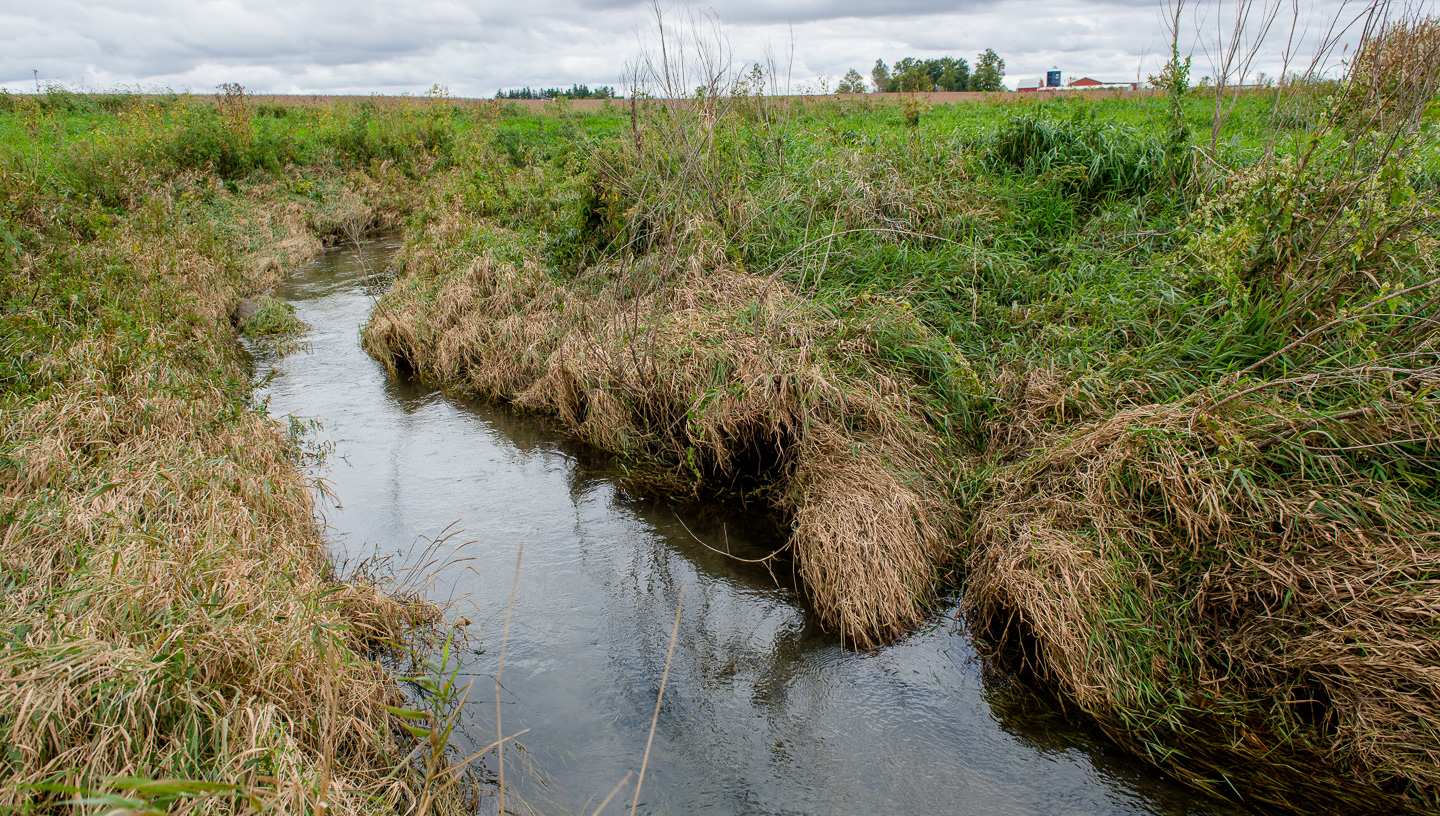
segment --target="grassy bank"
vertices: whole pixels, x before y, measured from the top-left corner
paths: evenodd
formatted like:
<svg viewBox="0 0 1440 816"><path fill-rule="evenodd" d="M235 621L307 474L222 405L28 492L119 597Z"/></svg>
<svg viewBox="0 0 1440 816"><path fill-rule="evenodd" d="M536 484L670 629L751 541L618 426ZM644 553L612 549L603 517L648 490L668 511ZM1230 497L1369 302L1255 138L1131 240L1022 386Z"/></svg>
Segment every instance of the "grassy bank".
<svg viewBox="0 0 1440 816"><path fill-rule="evenodd" d="M296 447L255 408L230 313L318 244L402 221L408 236L397 279L366 326L364 344L398 373L555 415L578 437L624 455L637 489L761 503L791 526L787 550L820 619L852 646L883 644L926 618L946 581L961 581L974 621L1125 745L1208 791L1303 812L1440 811L1440 514L1436 340L1440 157L1434 23L1366 50L1347 80L1240 96L1212 140L1214 101L1204 94L937 106L785 101L744 92L603 111L363 102L286 106L234 93L210 100L86 96L0 97L0 288L1 713L5 805L40 812L136 799L138 808L401 810L458 800L420 721L394 717L396 681L370 658L431 630L433 609L332 574L315 528Z"/></svg>
<svg viewBox="0 0 1440 816"><path fill-rule="evenodd" d="M1371 44L1344 83L1316 83L1242 96L1217 129L1207 93L946 107L784 103L736 92L673 108L497 121L449 172L432 175L430 199L414 218L399 278L366 327L366 347L402 373L554 414L580 437L630 457L642 488L765 501L791 525L790 554L820 617L850 644L879 644L920 620L948 574L960 578L976 622L1021 654L1123 744L1213 793L1304 812L1440 810L1440 629L1440 495L1436 491L1437 169L1435 24Z"/></svg>
<svg viewBox="0 0 1440 816"><path fill-rule="evenodd" d="M436 608L412 596L336 575L315 521L301 443L252 402L248 363L231 322L236 301L262 292L329 239L352 236L399 216L412 199L416 178L445 161L447 138L464 127L422 110L388 111L361 105L300 110L255 106L236 93L220 100L72 94L57 90L37 97L0 96L0 811L23 813L160 812L459 812L475 788L444 770L443 741L424 737L443 724L445 700L411 715L393 670L444 630Z"/></svg>

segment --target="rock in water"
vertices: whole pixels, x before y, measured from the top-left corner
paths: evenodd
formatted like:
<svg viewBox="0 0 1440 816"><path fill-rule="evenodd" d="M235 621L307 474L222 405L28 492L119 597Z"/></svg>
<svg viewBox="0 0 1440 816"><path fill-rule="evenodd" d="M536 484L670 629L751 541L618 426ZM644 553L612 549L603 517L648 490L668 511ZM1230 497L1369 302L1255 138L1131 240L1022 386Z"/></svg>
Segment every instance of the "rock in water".
<svg viewBox="0 0 1440 816"><path fill-rule="evenodd" d="M235 326L239 327L245 324L259 312L260 308L260 302L247 298L240 298L231 310L232 321Z"/></svg>

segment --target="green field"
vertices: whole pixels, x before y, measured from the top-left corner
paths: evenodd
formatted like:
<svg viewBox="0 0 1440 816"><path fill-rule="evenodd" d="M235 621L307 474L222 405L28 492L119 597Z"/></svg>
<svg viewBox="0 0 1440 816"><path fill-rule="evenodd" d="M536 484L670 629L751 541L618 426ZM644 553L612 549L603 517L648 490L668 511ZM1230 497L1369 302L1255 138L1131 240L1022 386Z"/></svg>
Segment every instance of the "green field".
<svg viewBox="0 0 1440 816"><path fill-rule="evenodd" d="M429 790L444 807L463 807L465 787L436 772L444 703L396 737L396 685L373 652L404 654L444 633L433 609L329 569L302 478L303 451L255 407L229 313L325 241L399 227L407 238L395 281L365 328L365 347L400 374L555 416L574 436L622 455L635 491L761 503L791 529L787 550L821 621L849 645L870 649L925 621L943 589L959 586L977 630L1032 668L1128 748L1215 794L1302 812L1440 810L1440 434L1437 260L1440 125L1432 75L1356 70L1348 80L1241 94L1218 129L1209 92L938 106L726 96L587 112L430 100L291 105L234 94L214 99L69 94L0 97L0 682L1 804L34 812L85 811L76 790L168 808L195 801L228 813L270 806L378 813Z"/></svg>

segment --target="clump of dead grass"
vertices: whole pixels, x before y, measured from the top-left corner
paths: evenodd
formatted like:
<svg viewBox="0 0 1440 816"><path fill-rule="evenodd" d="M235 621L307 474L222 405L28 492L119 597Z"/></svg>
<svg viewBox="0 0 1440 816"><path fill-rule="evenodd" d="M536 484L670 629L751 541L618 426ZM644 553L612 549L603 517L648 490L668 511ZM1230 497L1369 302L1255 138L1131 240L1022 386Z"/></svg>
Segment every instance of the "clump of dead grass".
<svg viewBox="0 0 1440 816"><path fill-rule="evenodd" d="M1137 380L1093 383L1094 372L1040 367L1003 373L1000 391L1007 407L990 440L996 480L975 518L966 592L970 608L993 632L1018 633L1035 665L1122 742L1205 789L1297 811L1436 812L1440 805L1440 646L1440 506L1434 490L1440 422L1436 347L1434 238L1440 210L1421 169L1434 153L1434 133L1421 122L1432 108L1440 64L1432 18L1388 21L1375 5L1350 74L1302 154L1225 172L1185 221L1190 237L1176 267L1196 288L1224 294L1224 310L1186 316L1207 329L1199 348L1247 349L1240 364L1210 364L1203 352L1187 358L1196 385L1163 395ZM1226 309L1245 320L1243 341L1223 340L1205 321Z"/></svg>
<svg viewBox="0 0 1440 816"><path fill-rule="evenodd" d="M1347 114L1373 127L1392 124L1397 117L1403 120L1417 115L1440 92L1440 18L1407 15L1399 20L1376 20L1367 30L1361 46L1350 65L1351 79L1345 104Z"/></svg>
<svg viewBox="0 0 1440 816"><path fill-rule="evenodd" d="M823 620L854 645L869 646L902 632L924 617L953 537L956 513L940 487L938 460L942 445L919 417L906 381L880 364L862 337L837 353L834 337L841 328L776 281L732 269L701 227L684 253L651 255L632 268L596 267L576 281L560 281L500 229L484 233L501 246L458 259L447 248L465 244L471 226L457 217L439 223L406 254L400 279L372 315L362 341L373 356L434 382L555 414L579 437L609 450L665 463L703 490L747 475L765 481L775 509L791 520L794 561Z"/></svg>
<svg viewBox="0 0 1440 816"><path fill-rule="evenodd" d="M1391 405L1366 416L1297 418L1232 404L1217 415L1193 404L1135 407L1049 437L1001 479L996 496L979 514L966 591L973 609L998 630L1020 623L1033 637L1042 669L1119 738L1138 741L1152 759L1221 794L1236 787L1259 799L1308 812L1314 796L1339 797L1368 809L1392 808L1397 801L1425 811L1440 803L1440 673L1440 643L1433 625L1440 583L1440 507L1374 477L1374 456L1434 461L1429 442L1413 442L1435 425L1430 407Z"/></svg>
<svg viewBox="0 0 1440 816"><path fill-rule="evenodd" d="M756 68L743 83L709 45L692 63L664 44L667 28L658 15L659 53L641 56L632 78L636 89L663 87L669 100L632 106L629 139L597 149L584 162L582 233L566 263L555 264L493 218L477 226L471 213L491 216L491 205L443 207L407 250L400 279L378 306L364 332L364 346L396 371L414 371L427 381L554 414L579 437L604 448L669 468L673 479L703 491L761 482L772 507L791 523L790 551L821 620L854 646L867 647L899 635L925 617L952 549L960 514L948 490L951 457L915 395L923 389L903 367L886 360L873 333L801 296L779 273L767 276L745 269L731 240L770 216L768 199L748 194L773 170L784 172L795 112L768 100L763 89L781 76L774 65ZM889 170L892 160L851 152L814 170L825 177L826 195L843 201L838 229L910 233L941 215L941 206ZM674 85L703 64L699 97L676 103ZM686 49L711 40L710 19L702 18L680 37ZM507 181L489 192L472 199L510 198ZM906 328L943 343L928 326L912 320ZM533 184L518 172L514 184Z"/></svg>

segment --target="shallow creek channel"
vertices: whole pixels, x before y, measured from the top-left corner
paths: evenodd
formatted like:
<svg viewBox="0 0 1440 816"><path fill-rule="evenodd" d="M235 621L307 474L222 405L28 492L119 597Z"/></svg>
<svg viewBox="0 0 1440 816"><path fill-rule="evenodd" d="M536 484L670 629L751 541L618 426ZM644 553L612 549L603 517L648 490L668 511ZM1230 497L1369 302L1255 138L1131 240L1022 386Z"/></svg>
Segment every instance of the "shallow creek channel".
<svg viewBox="0 0 1440 816"><path fill-rule="evenodd" d="M988 671L953 604L922 631L872 653L850 651L815 625L785 566L775 570L729 557L761 558L778 543L766 524L733 508L684 508L628 495L618 484L615 460L565 439L554 424L503 407L462 401L393 377L359 348L359 329L374 304L366 279L383 270L399 242L384 238L362 246L330 250L296 273L277 291L311 327L298 350L280 358L257 352L256 367L272 416L312 425L309 441L330 450L319 470L333 495L319 500L339 561L391 555L393 565L415 564L434 549L428 593L471 621L461 678L475 680L460 722L459 747L483 747L496 737L495 679L518 548L524 544L499 694L504 733L530 729L506 748L507 807L518 813L589 813L643 756L682 586L686 590L679 632L642 791L640 812L652 814L1226 814L1235 812L1173 782L1060 714L1044 696ZM605 812L628 813L633 787L627 786Z"/></svg>

